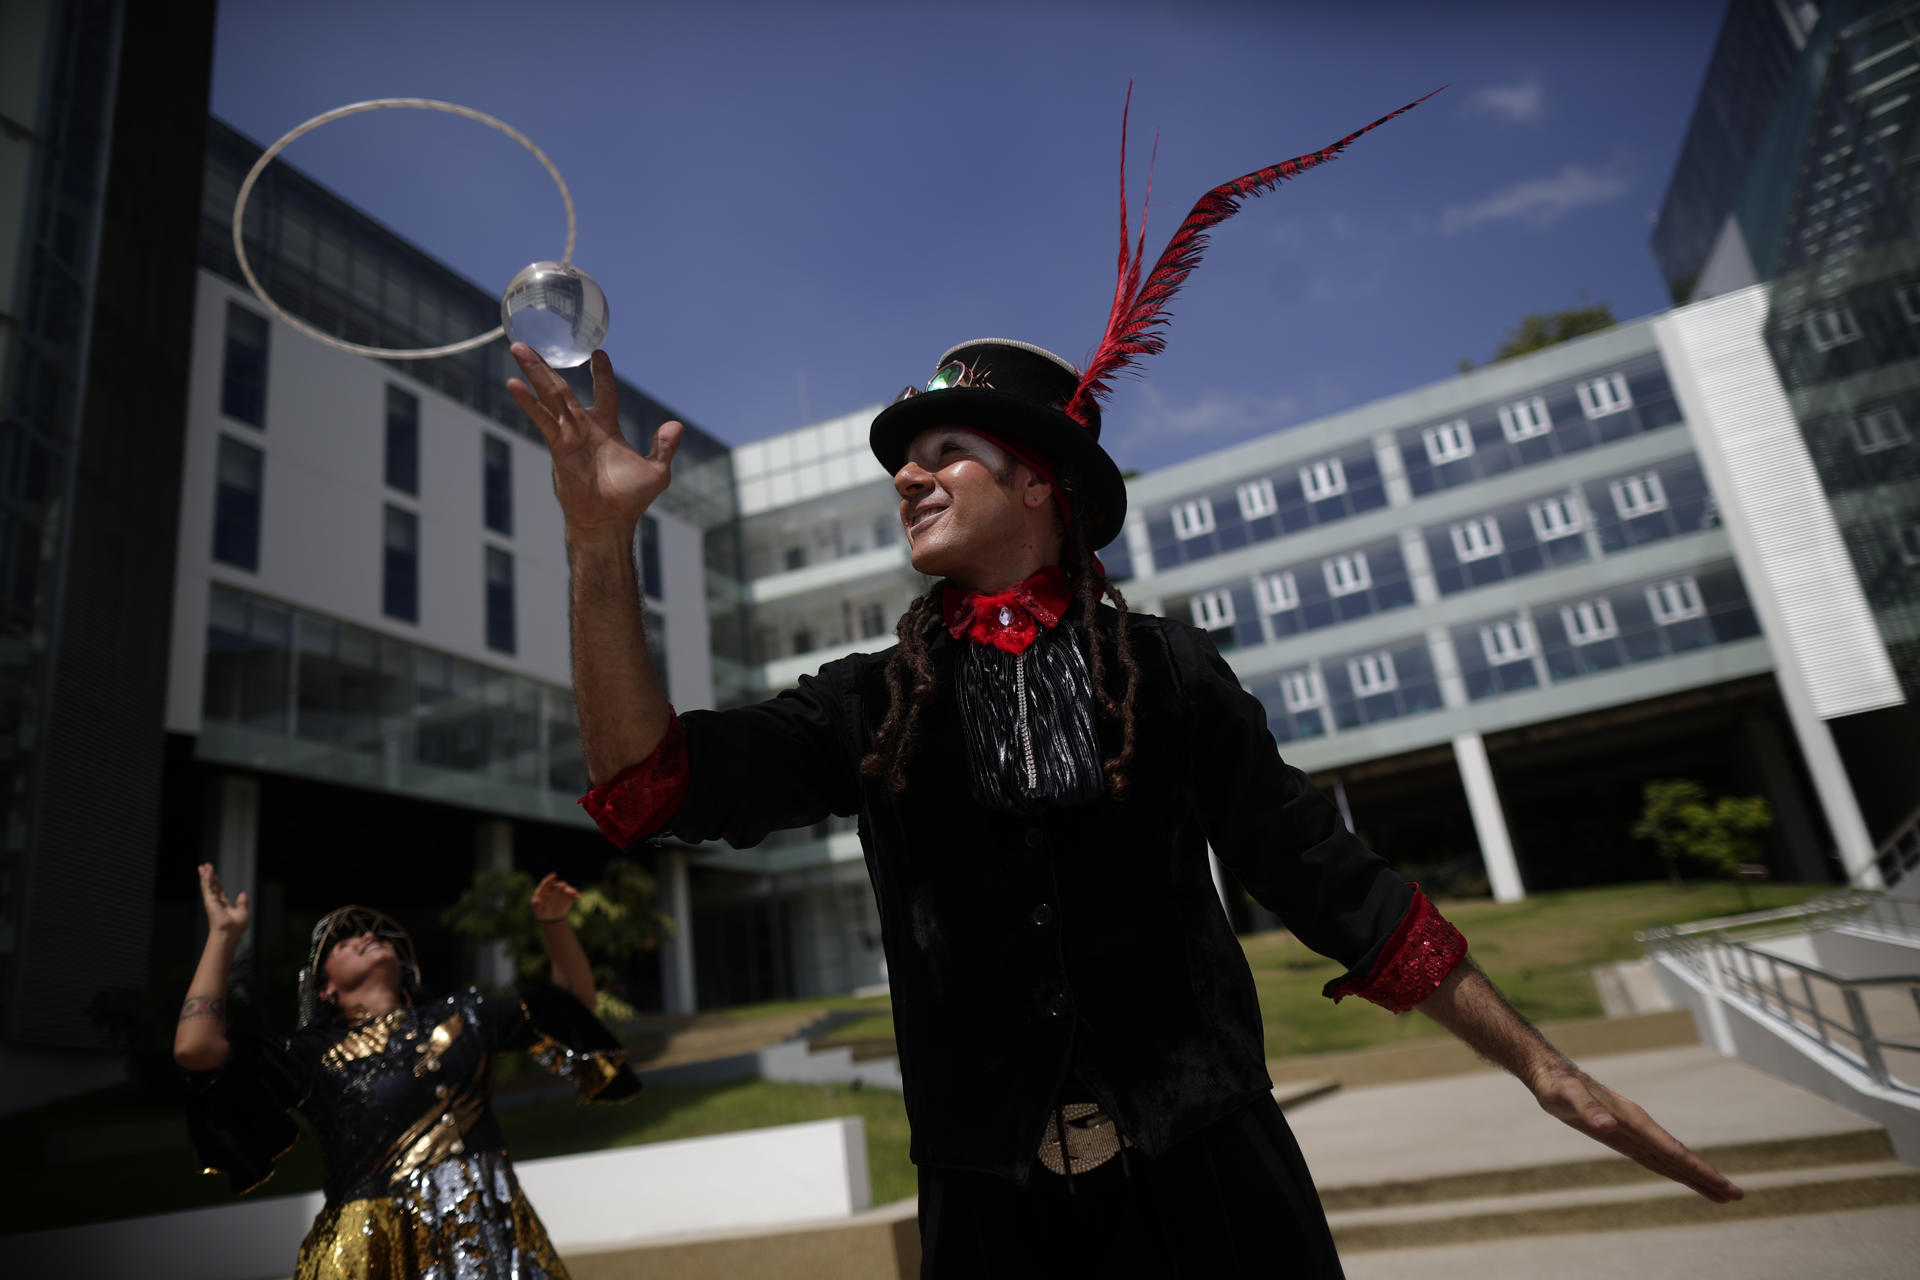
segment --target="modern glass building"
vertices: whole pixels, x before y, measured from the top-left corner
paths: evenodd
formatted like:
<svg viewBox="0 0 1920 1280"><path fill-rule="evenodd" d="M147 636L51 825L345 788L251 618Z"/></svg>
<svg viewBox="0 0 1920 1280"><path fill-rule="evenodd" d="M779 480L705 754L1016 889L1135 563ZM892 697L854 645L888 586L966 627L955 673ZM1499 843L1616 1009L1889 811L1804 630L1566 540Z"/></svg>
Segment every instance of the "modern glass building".
<svg viewBox="0 0 1920 1280"><path fill-rule="evenodd" d="M11 0L0 8L0 726L0 1096L12 1103L106 1084L120 1069L93 1009L101 994L147 982L155 851L160 839L165 744L157 729L164 700L178 482L183 452L194 224L212 42L213 4L139 5L110 0Z"/></svg>
<svg viewBox="0 0 1920 1280"><path fill-rule="evenodd" d="M1793 79L1809 34L1818 21L1821 5L1813 0L1731 0L1652 235L1652 248L1675 305L1755 282L1736 205L1750 166Z"/></svg>
<svg viewBox="0 0 1920 1280"><path fill-rule="evenodd" d="M1695 777L1715 790L1770 795L1780 818L1770 856L1777 875L1820 880L1839 873L1824 813L1834 801L1811 777L1772 672L1778 664L1758 620L1656 330L1654 321L1631 324L1142 477L1133 483L1125 565L1133 603L1204 627L1264 707L1282 752L1340 800L1356 830L1409 872L1455 892L1483 886L1505 900L1539 889L1658 875L1657 862L1627 835L1650 777Z"/></svg>
<svg viewBox="0 0 1920 1280"><path fill-rule="evenodd" d="M1832 721L1889 876L1920 859L1920 721L1913 709L1920 694L1920 447L1914 443L1914 414L1920 411L1920 205L1913 172L1917 152L1915 82L1920 76L1920 6L1895 0L1829 0L1806 28L1787 80L1758 133L1742 127L1741 184L1730 208L1755 279L1767 282L1766 345L1852 570L1864 590L1873 627L1898 685L1897 705L1875 706ZM1734 3L1714 66L1743 64L1733 33L1744 5ZM1721 114L1705 93L1691 131L1715 131ZM1668 205L1680 202L1688 175L1684 155Z"/></svg>
<svg viewBox="0 0 1920 1280"><path fill-rule="evenodd" d="M425 963L450 981L471 975L474 963L440 926L440 914L481 868L550 870L591 882L614 853L574 802L587 788L570 683L564 543L545 445L503 388L511 371L504 341L435 361L380 361L332 349L277 319L244 282L230 242L234 196L262 147L212 120L204 152L184 467L173 496L179 515L167 700L169 841L160 858L155 958L189 951L196 915L191 864L211 857L231 889L252 889L262 954L284 952L316 916L345 900L373 900L417 929ZM287 165L273 164L255 187L243 223L248 260L274 303L314 328L353 342L398 348L444 345L498 324L498 300ZM652 649L678 706L740 699L744 631L732 452L690 423L676 460L674 486L643 522L633 550ZM644 1008L692 1006L691 930L624 975L623 995ZM671 410L623 381L620 418L627 437L643 448ZM689 915L685 851L644 852L671 915Z"/></svg>

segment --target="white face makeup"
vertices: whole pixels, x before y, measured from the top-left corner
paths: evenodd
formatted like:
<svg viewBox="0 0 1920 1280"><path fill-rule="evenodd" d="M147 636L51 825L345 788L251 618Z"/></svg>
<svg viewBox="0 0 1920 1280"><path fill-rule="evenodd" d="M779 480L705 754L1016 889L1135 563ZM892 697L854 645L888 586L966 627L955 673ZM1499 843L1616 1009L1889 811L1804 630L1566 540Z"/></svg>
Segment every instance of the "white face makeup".
<svg viewBox="0 0 1920 1280"><path fill-rule="evenodd" d="M1046 528L1046 516L1036 519L1036 505L1023 500L1022 487L1012 483L1018 473L1014 457L976 432L955 425L928 428L915 437L893 482L901 499L900 518L909 538L913 568L925 574L947 577L968 586L993 587L1010 574L1010 581L1018 581L1034 570L1036 531Z"/></svg>

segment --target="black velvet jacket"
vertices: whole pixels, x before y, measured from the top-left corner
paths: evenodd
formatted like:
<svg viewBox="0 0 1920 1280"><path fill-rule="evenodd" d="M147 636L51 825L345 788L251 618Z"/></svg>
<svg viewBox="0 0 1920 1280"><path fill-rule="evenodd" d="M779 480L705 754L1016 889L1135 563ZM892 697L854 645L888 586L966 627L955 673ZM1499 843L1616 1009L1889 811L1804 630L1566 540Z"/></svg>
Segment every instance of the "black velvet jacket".
<svg viewBox="0 0 1920 1280"><path fill-rule="evenodd" d="M929 646L941 687L923 717L907 790L897 797L857 771L889 704L883 674L888 652L842 658L769 702L725 712L690 712L682 718L691 768L690 791L666 829L682 839L753 846L773 830L814 824L829 814L856 815L881 919L915 1162L1027 1178L1057 1090L1070 1070L1148 1157L1270 1089L1253 979L1210 878L1208 845L1304 943L1364 976L1412 902L1413 890L1344 828L1335 808L1279 757L1260 703L1242 690L1204 632L1165 618L1131 614L1132 647L1141 671L1128 795L1028 818L993 812L972 802L965 744L952 687L956 642L942 630ZM1124 687L1110 636L1117 615L1099 608L1108 679L1117 697ZM1110 754L1116 728L1102 719L1099 729Z"/></svg>

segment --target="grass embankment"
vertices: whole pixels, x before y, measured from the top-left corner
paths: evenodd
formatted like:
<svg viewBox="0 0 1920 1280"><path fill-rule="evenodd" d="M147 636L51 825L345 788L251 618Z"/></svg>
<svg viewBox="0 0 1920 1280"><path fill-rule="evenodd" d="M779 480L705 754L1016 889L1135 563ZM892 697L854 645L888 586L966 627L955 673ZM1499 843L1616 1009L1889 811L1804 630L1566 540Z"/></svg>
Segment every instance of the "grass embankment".
<svg viewBox="0 0 1920 1280"><path fill-rule="evenodd" d="M1634 934L1654 925L1732 914L1746 909L1736 886L1643 884L1538 895L1508 906L1478 899L1440 904L1469 939L1475 957L1522 1012L1536 1021L1598 1016L1602 1010L1587 971L1593 966L1639 957ZM855 1114L865 1120L874 1201L881 1204L915 1193L902 1099L884 1091L753 1082L700 1088L651 1088L623 1107L580 1107L561 1099L501 1108L512 1154L523 1160ZM123 1089L72 1099L0 1119L0 1232L20 1231L224 1202L225 1179L197 1176L185 1151L87 1159L85 1149L107 1126L178 1125L177 1106L134 1105ZM1319 990L1341 970L1278 932L1242 938L1262 1004L1269 1057L1360 1048L1444 1033L1423 1016L1393 1017L1359 1000L1332 1005ZM883 996L769 1003L723 1011L740 1021L807 1009L860 1011L867 1015L835 1030L830 1041L881 1040L893 1032ZM283 1160L275 1177L255 1194L278 1196L320 1186L317 1145L307 1139ZM1827 890L1825 886L1761 884L1750 888L1752 910L1788 905ZM65 1143L70 1153L61 1163L50 1160L50 1143Z"/></svg>

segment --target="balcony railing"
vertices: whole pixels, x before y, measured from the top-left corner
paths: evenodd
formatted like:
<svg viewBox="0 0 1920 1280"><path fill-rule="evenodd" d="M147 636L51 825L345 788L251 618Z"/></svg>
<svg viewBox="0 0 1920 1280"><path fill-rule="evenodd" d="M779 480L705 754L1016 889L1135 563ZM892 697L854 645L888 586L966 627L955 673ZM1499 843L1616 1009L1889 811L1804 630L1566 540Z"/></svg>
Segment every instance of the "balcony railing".
<svg viewBox="0 0 1920 1280"><path fill-rule="evenodd" d="M1850 978L1755 945L1764 940L1831 929L1841 925L1920 942L1920 900L1852 891L1821 897L1801 906L1650 930L1639 936L1651 955L1667 957L1709 985L1865 1073L1882 1089L1920 1097L1920 973Z"/></svg>

